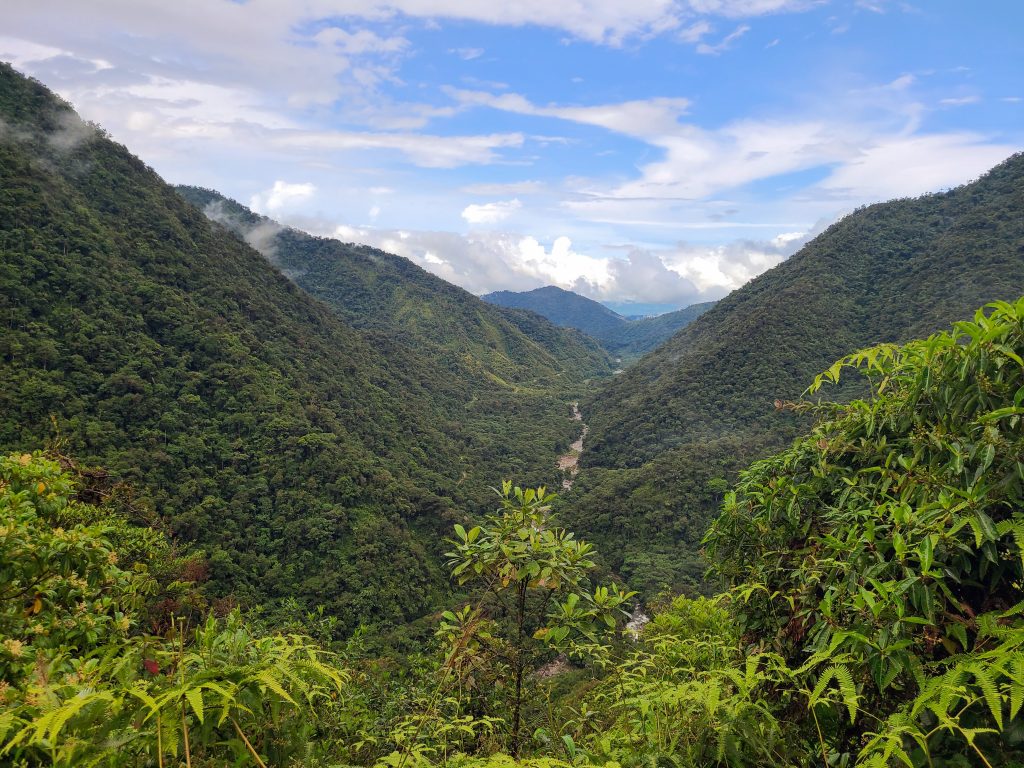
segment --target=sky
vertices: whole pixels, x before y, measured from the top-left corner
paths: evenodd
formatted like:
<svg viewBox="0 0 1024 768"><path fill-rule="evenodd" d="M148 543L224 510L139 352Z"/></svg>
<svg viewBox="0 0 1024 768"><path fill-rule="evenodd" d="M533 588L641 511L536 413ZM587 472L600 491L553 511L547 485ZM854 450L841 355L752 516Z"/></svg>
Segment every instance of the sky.
<svg viewBox="0 0 1024 768"><path fill-rule="evenodd" d="M2 0L0 58L44 82L170 181L213 188L279 221L319 234L394 251L474 293L560 285L625 311L660 312L721 296L783 260L835 220L864 204L947 189L975 178L1024 146L1024 4L1015 0L541 0L89 0Z"/></svg>

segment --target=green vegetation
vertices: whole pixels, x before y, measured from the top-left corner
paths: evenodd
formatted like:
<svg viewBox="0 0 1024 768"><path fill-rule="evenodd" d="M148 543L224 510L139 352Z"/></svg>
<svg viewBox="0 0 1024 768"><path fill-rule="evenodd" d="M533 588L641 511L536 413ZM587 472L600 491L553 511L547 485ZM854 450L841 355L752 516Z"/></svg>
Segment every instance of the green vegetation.
<svg viewBox="0 0 1024 768"><path fill-rule="evenodd" d="M939 330L990 300L1012 300L1024 293L1024 217L1024 155L1014 156L975 182L949 192L870 206L839 221L788 260L734 292L655 351L625 371L580 405L591 428L578 479L562 513L566 524L614 555L608 564L649 597L661 586L704 588L698 545L722 498L722 487L747 463L780 448L809 425L802 414L776 410L774 402L796 399L813 376L847 351L882 342L901 342ZM864 392L857 384L837 394L842 399ZM633 578L644 573L649 587Z"/></svg>
<svg viewBox="0 0 1024 768"><path fill-rule="evenodd" d="M630 362L652 351L714 306L718 302L704 302L691 305L678 310L651 317L629 320L610 336L600 339L603 345L610 353L619 357L625 362Z"/></svg>
<svg viewBox="0 0 1024 768"><path fill-rule="evenodd" d="M337 656L305 636L257 634L237 613L186 633L172 620L169 636L136 635L134 615L147 596L153 534L128 572L121 567L98 511L71 498L75 480L43 457L13 456L0 460L0 594L20 596L5 604L0 754L35 764L125 766L179 755L189 764L284 765L472 766L476 768L673 765L678 766L1013 766L1024 760L1024 476L1024 301L992 304L950 331L902 346L883 344L843 358L815 380L810 391L841 381L849 368L863 373L869 396L844 404L801 401L785 407L815 417L815 425L787 449L750 467L726 494L722 513L705 538L712 564L730 589L713 599L677 597L665 602L635 644L622 639L616 614L628 593L585 585L595 550L555 525L546 492L502 486L497 511L469 529L457 524L449 561L454 579L481 586L473 601L440 617L435 647L395 674L394 661L355 664L359 651L351 643ZM541 674L542 641L568 654L576 666L553 676Z"/></svg>
<svg viewBox="0 0 1024 768"><path fill-rule="evenodd" d="M575 328L598 340L612 337L624 325L630 321L596 301L554 286L547 286L524 292L498 291L480 297L485 301L498 306L529 310L542 316L561 326Z"/></svg>
<svg viewBox="0 0 1024 768"><path fill-rule="evenodd" d="M618 586L599 587L592 593L579 591L588 571L594 568L591 545L575 540L573 533L552 526L550 502L555 498L542 488L522 490L506 480L501 490L499 511L468 531L457 524L455 548L449 555L449 565L459 584L474 583L479 591L476 610L467 606L459 613L446 612L442 632L452 633L452 647L459 649L462 674L483 674L510 690L509 700L499 711L509 712L509 750L517 755L523 743L524 708L531 677L537 674L537 659L546 648L540 641L562 645L573 633L594 641L602 622L606 630L615 630L618 624L616 614L633 593L619 591ZM485 612L497 616L508 625L507 637L480 622ZM476 657L467 671L467 649Z"/></svg>
<svg viewBox="0 0 1024 768"><path fill-rule="evenodd" d="M568 403L584 377L603 367L603 355L545 321L523 321L532 336L499 315L484 346L494 351L486 360L457 345L440 352L449 323L438 323L436 343L417 349L383 326L376 332L356 330L282 276L258 253L209 221L123 148L110 141L42 87L5 66L0 69L0 332L0 444L8 450L29 451L53 439L85 464L102 466L134 489L137 520L159 519L179 540L199 543L208 556L210 595L278 611L294 599L300 612L324 604L342 632L365 624L404 625L441 605L451 591L441 567L444 531L484 501L487 479L508 471L556 480L555 457L575 436ZM486 320L493 309L466 295ZM385 559L394 567L383 571L367 565ZM445 310L453 315L460 295Z"/></svg>
<svg viewBox="0 0 1024 768"><path fill-rule="evenodd" d="M599 351L538 317L489 309L382 254L277 229L274 257L328 304L309 296L231 232L211 223L143 165L39 86L4 67L0 69L0 540L0 764L10 766L401 768L694 768L708 766L1010 767L1024 762L1024 300L995 301L949 331L898 346L982 293L1020 294L1024 157L1015 157L978 182L947 194L865 209L832 228L787 264L728 298L584 406L598 438L583 457L591 465L566 499L504 481L493 513L483 514L487 473L555 474L552 460L574 427L558 406L605 367ZM654 619L638 634L622 621L633 593L618 581L602 586L599 547L578 539L563 523L596 533L606 562L646 597ZM839 359L791 403L813 373L866 339L883 342ZM661 592L664 585L706 591L725 590L714 597ZM712 579L694 554L704 545ZM819 401L826 383L837 402Z"/></svg>
<svg viewBox="0 0 1024 768"><path fill-rule="evenodd" d="M585 378L610 373L606 356L591 339L522 312L496 307L435 276L402 257L368 247L310 235L276 223L215 192L195 187L178 186L176 191L213 219L250 243L305 291L326 303L349 324L360 329L385 332L388 336L425 353L432 365L466 381L487 397L501 397L502 390L494 386L495 381L505 382L504 391L567 389L570 384L581 384Z"/></svg>
<svg viewBox="0 0 1024 768"><path fill-rule="evenodd" d="M1013 305L1001 303L946 332L904 346L883 345L844 358L815 380L812 391L851 367L869 378L873 397L846 406L801 404L821 419L814 429L781 454L755 464L726 499L723 513L707 536L709 555L737 598L736 613L741 629L761 649L778 654L808 695L824 759L848 754L866 765L1008 765L1024 758L1024 720L1018 718L1024 698L1024 481L1022 417L1024 413L1024 298Z"/></svg>
<svg viewBox="0 0 1024 768"><path fill-rule="evenodd" d="M483 300L499 306L528 310L544 317L560 326L577 329L599 341L602 347L615 356L629 362L652 350L712 307L716 302L701 303L654 317L633 320L623 317L600 303L555 286L548 286L524 292L500 291L482 296Z"/></svg>

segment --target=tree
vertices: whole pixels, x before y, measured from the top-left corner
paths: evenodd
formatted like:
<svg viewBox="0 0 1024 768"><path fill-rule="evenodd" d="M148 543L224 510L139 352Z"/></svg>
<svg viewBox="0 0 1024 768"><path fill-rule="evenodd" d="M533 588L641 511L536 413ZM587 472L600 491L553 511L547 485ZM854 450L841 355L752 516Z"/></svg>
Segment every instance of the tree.
<svg viewBox="0 0 1024 768"><path fill-rule="evenodd" d="M595 568L593 545L576 539L572 533L555 525L550 503L556 498L543 487L522 489L505 480L500 491L494 488L501 501L496 511L468 531L461 525L455 525L454 549L446 555L457 584L476 587L476 607L466 606L461 612L445 612L447 630L452 638L462 638L459 647L466 649L476 646L490 663L498 662L506 669L510 698L509 750L515 755L521 750L524 702L529 673L536 670L541 659L577 635L596 641L601 633L615 631L625 602L636 593L620 591L617 585L596 587L592 592L584 588L588 572Z"/></svg>
<svg viewBox="0 0 1024 768"><path fill-rule="evenodd" d="M1024 301L996 302L950 331L902 346L883 345L844 357L816 379L810 393L848 369L863 371L872 383L872 397L845 405L800 403L791 407L817 412L822 417L811 433L782 453L753 465L725 500L723 513L705 539L717 572L733 585L741 626L754 649L777 650L794 669L798 687L805 688L824 760L850 759L857 748L863 765L938 765L964 753L986 765L1017 763L1024 752L1024 620L1024 428Z"/></svg>
<svg viewBox="0 0 1024 768"><path fill-rule="evenodd" d="M298 635L259 635L235 612L223 620L211 617L194 630L176 622L165 636L140 634L138 619L157 586L147 566L160 545L157 533L143 529L127 530L113 509L81 503L75 498L76 478L52 460L36 454L0 456L0 761L5 765L163 765L167 756L183 758L185 764L281 765L306 752L315 732L317 711L343 692L349 673L332 665L333 657L308 638ZM127 558L113 543L131 544Z"/></svg>

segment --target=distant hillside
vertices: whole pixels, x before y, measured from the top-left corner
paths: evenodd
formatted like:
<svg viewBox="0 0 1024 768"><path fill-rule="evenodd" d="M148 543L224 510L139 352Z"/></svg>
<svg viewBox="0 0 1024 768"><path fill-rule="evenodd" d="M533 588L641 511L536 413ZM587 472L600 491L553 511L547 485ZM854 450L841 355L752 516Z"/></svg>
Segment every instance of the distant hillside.
<svg viewBox="0 0 1024 768"><path fill-rule="evenodd" d="M721 481L753 457L785 444L800 423L793 415L776 412L773 401L799 398L813 376L843 354L877 342L898 342L925 335L970 315L975 307L996 299L1011 300L1024 294L1024 155L1014 156L975 182L946 193L871 205L836 223L790 259L736 291L583 404L591 429L569 522L585 535L619 547L615 564L628 575L643 573L654 582L698 578L702 568L693 554L720 497Z"/></svg>
<svg viewBox="0 0 1024 768"><path fill-rule="evenodd" d="M329 304L342 317L354 327L387 332L390 338L424 349L424 345L444 360L444 366L467 376L502 382L510 389L576 382L611 372L606 353L588 337L523 312L496 307L430 273L405 258L373 248L315 236L283 226L212 190L178 185L177 191L213 219L250 243L306 291Z"/></svg>
<svg viewBox="0 0 1024 768"><path fill-rule="evenodd" d="M482 300L496 305L530 310L547 318L560 326L575 328L599 340L613 336L615 332L630 321L598 302L555 286L547 286L524 292L499 291L481 296Z"/></svg>
<svg viewBox="0 0 1024 768"><path fill-rule="evenodd" d="M601 342L609 352L626 360L638 358L654 349L716 305L713 301L691 305L681 309L655 316L627 321L609 338Z"/></svg>
<svg viewBox="0 0 1024 768"><path fill-rule="evenodd" d="M174 535L202 546L209 558L212 592L274 608L293 596L302 608L322 604L349 629L361 624L407 622L432 610L451 587L438 562L453 521L490 504L486 486L509 474L553 483L555 453L574 437L565 392L543 382L583 377L570 361L601 370L604 356L591 345L568 343L573 335L528 316L521 324L551 336L551 347L514 331L515 323L498 324L482 344L494 354L448 370L447 360L403 342L391 327L359 331L283 276L263 256L205 217L128 151L79 119L72 109L39 84L0 64L0 434L2 451L29 451L55 438L60 449L89 463L107 467L134 487L131 503L142 521L154 514ZM474 365L483 375L463 376Z"/></svg>
<svg viewBox="0 0 1024 768"><path fill-rule="evenodd" d="M502 306L530 310L561 326L575 328L600 341L603 347L615 356L630 359L638 357L655 348L712 306L714 302L693 305L680 310L653 317L634 320L623 317L598 302L554 286L548 286L524 292L500 291L481 296L484 301Z"/></svg>

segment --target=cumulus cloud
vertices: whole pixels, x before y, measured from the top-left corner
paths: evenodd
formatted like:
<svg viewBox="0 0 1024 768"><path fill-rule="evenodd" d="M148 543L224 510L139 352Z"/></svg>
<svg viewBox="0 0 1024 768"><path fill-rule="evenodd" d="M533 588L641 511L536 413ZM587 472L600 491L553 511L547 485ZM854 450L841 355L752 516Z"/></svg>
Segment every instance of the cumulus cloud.
<svg viewBox="0 0 1024 768"><path fill-rule="evenodd" d="M307 201L315 195L316 187L311 183L291 183L277 179L270 189L252 196L248 206L257 212L267 214L275 214L296 204Z"/></svg>
<svg viewBox="0 0 1024 768"><path fill-rule="evenodd" d="M670 248L609 247L598 253L582 251L566 236L558 236L546 242L532 236L506 231L476 230L466 234L337 225L325 220L290 215L288 224L315 234L372 246L404 257L435 274L478 295L501 289L525 290L553 284L600 301L621 301L682 306L721 297L788 257L826 226L826 220L807 231L786 231L766 240L746 239L731 241L723 245L706 245L681 242Z"/></svg>
<svg viewBox="0 0 1024 768"><path fill-rule="evenodd" d="M483 204L472 204L465 207L461 214L462 218L472 225L497 223L506 219L522 207L518 198L505 201L501 201Z"/></svg>

